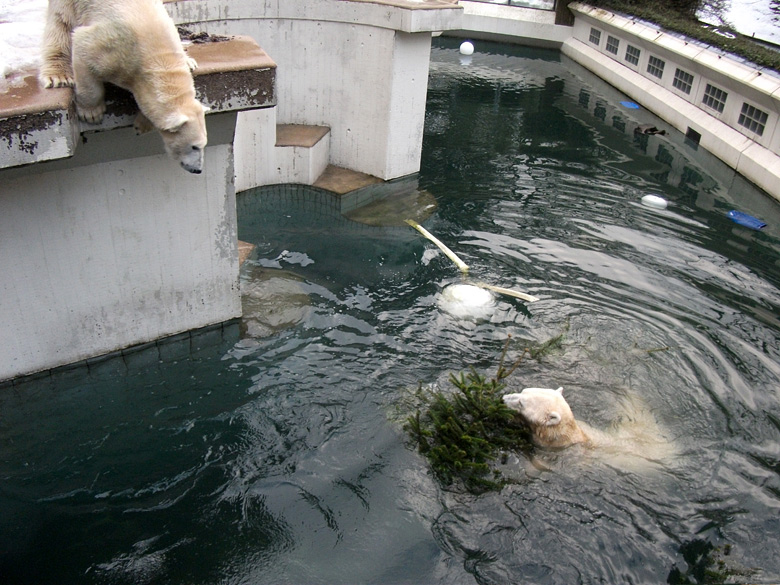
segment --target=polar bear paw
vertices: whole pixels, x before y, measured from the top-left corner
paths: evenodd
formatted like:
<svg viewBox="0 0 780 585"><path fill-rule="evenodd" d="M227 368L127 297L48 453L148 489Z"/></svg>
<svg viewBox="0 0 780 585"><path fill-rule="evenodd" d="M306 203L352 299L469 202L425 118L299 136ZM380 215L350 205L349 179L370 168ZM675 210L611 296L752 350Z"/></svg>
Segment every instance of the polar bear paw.
<svg viewBox="0 0 780 585"><path fill-rule="evenodd" d="M104 102L102 102L93 107L86 107L77 104L77 111L79 119L88 123L96 124L101 122L105 113L106 107Z"/></svg>
<svg viewBox="0 0 780 585"><path fill-rule="evenodd" d="M186 57L186 62L188 67L191 72L196 70L198 68L198 64L196 60L190 57Z"/></svg>
<svg viewBox="0 0 780 585"><path fill-rule="evenodd" d="M59 74L51 73L53 74L41 74L40 81L44 88L48 89L51 88L75 87L75 82L72 76L63 73Z"/></svg>

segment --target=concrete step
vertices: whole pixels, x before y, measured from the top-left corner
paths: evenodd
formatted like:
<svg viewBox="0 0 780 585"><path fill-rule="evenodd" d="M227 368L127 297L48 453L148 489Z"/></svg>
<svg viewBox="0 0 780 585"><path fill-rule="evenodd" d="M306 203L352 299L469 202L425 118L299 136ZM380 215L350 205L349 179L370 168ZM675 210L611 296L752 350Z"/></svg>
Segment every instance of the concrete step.
<svg viewBox="0 0 780 585"><path fill-rule="evenodd" d="M314 186L320 188L330 191L338 195L343 195L372 184L382 183L382 180L376 177L348 169L332 165L328 165L313 183Z"/></svg>
<svg viewBox="0 0 780 585"><path fill-rule="evenodd" d="M330 128L323 126L288 124L277 124L276 129L276 142L275 146L276 164L279 174L279 182L312 185L325 170L328 166L330 153Z"/></svg>

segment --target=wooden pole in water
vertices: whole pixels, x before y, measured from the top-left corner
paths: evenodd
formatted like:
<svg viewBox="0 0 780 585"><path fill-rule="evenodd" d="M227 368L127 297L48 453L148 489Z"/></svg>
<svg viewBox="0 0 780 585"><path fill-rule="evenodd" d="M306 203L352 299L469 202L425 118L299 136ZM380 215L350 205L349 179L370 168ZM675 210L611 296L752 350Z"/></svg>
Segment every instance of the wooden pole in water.
<svg viewBox="0 0 780 585"><path fill-rule="evenodd" d="M444 254L453 261L460 270L465 274L469 272L469 267L451 250L442 242L434 236L423 227L415 221L411 219L406 219L405 222L415 229L441 249Z"/></svg>
<svg viewBox="0 0 780 585"><path fill-rule="evenodd" d="M464 275L468 273L469 267L453 252L448 247L415 221L411 219L406 219L405 222L415 229L441 249L447 257L451 259L461 271ZM473 285L485 289L501 294L514 297L529 302L534 302L539 300L537 297L514 290L496 286L481 282L477 282Z"/></svg>
<svg viewBox="0 0 780 585"><path fill-rule="evenodd" d="M534 302L539 300L539 298L531 295L510 289L496 286L481 282L475 282L474 284L479 287L501 294L514 297L529 302Z"/></svg>

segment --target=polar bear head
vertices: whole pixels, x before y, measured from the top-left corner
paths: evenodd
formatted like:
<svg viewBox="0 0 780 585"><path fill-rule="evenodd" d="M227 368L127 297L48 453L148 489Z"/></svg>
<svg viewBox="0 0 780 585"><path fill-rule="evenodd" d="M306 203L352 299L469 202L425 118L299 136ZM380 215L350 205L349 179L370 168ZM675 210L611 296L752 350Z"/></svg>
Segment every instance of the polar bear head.
<svg viewBox="0 0 780 585"><path fill-rule="evenodd" d="M519 393L503 395L503 402L511 409L517 411L528 425L531 431L533 440L536 445L543 447L561 448L580 443L586 442L588 438L579 426L571 410L562 393L562 388L555 389L537 388L525 388Z"/></svg>
<svg viewBox="0 0 780 585"><path fill-rule="evenodd" d="M189 172L198 174L202 172L203 166L204 151L207 141L207 134L205 120L206 107L196 100L192 100L178 108L176 112L166 117L159 129L167 153L185 169Z"/></svg>

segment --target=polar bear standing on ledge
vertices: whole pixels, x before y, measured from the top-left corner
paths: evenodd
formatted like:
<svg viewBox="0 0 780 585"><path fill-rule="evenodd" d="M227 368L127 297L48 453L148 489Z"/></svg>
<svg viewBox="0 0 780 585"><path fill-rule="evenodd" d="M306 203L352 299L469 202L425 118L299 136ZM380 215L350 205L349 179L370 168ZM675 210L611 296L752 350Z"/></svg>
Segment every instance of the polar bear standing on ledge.
<svg viewBox="0 0 780 585"><path fill-rule="evenodd" d="M191 70L197 65L186 56L174 24L164 8L161 0L49 0L42 55L42 64L39 77L44 87L75 87L75 100L79 119L96 124L101 121L105 112L104 81L131 91L140 109L134 128L140 133L156 128L160 133L168 154L190 173L201 173L203 165L203 153L207 140L204 106L196 100Z"/></svg>

